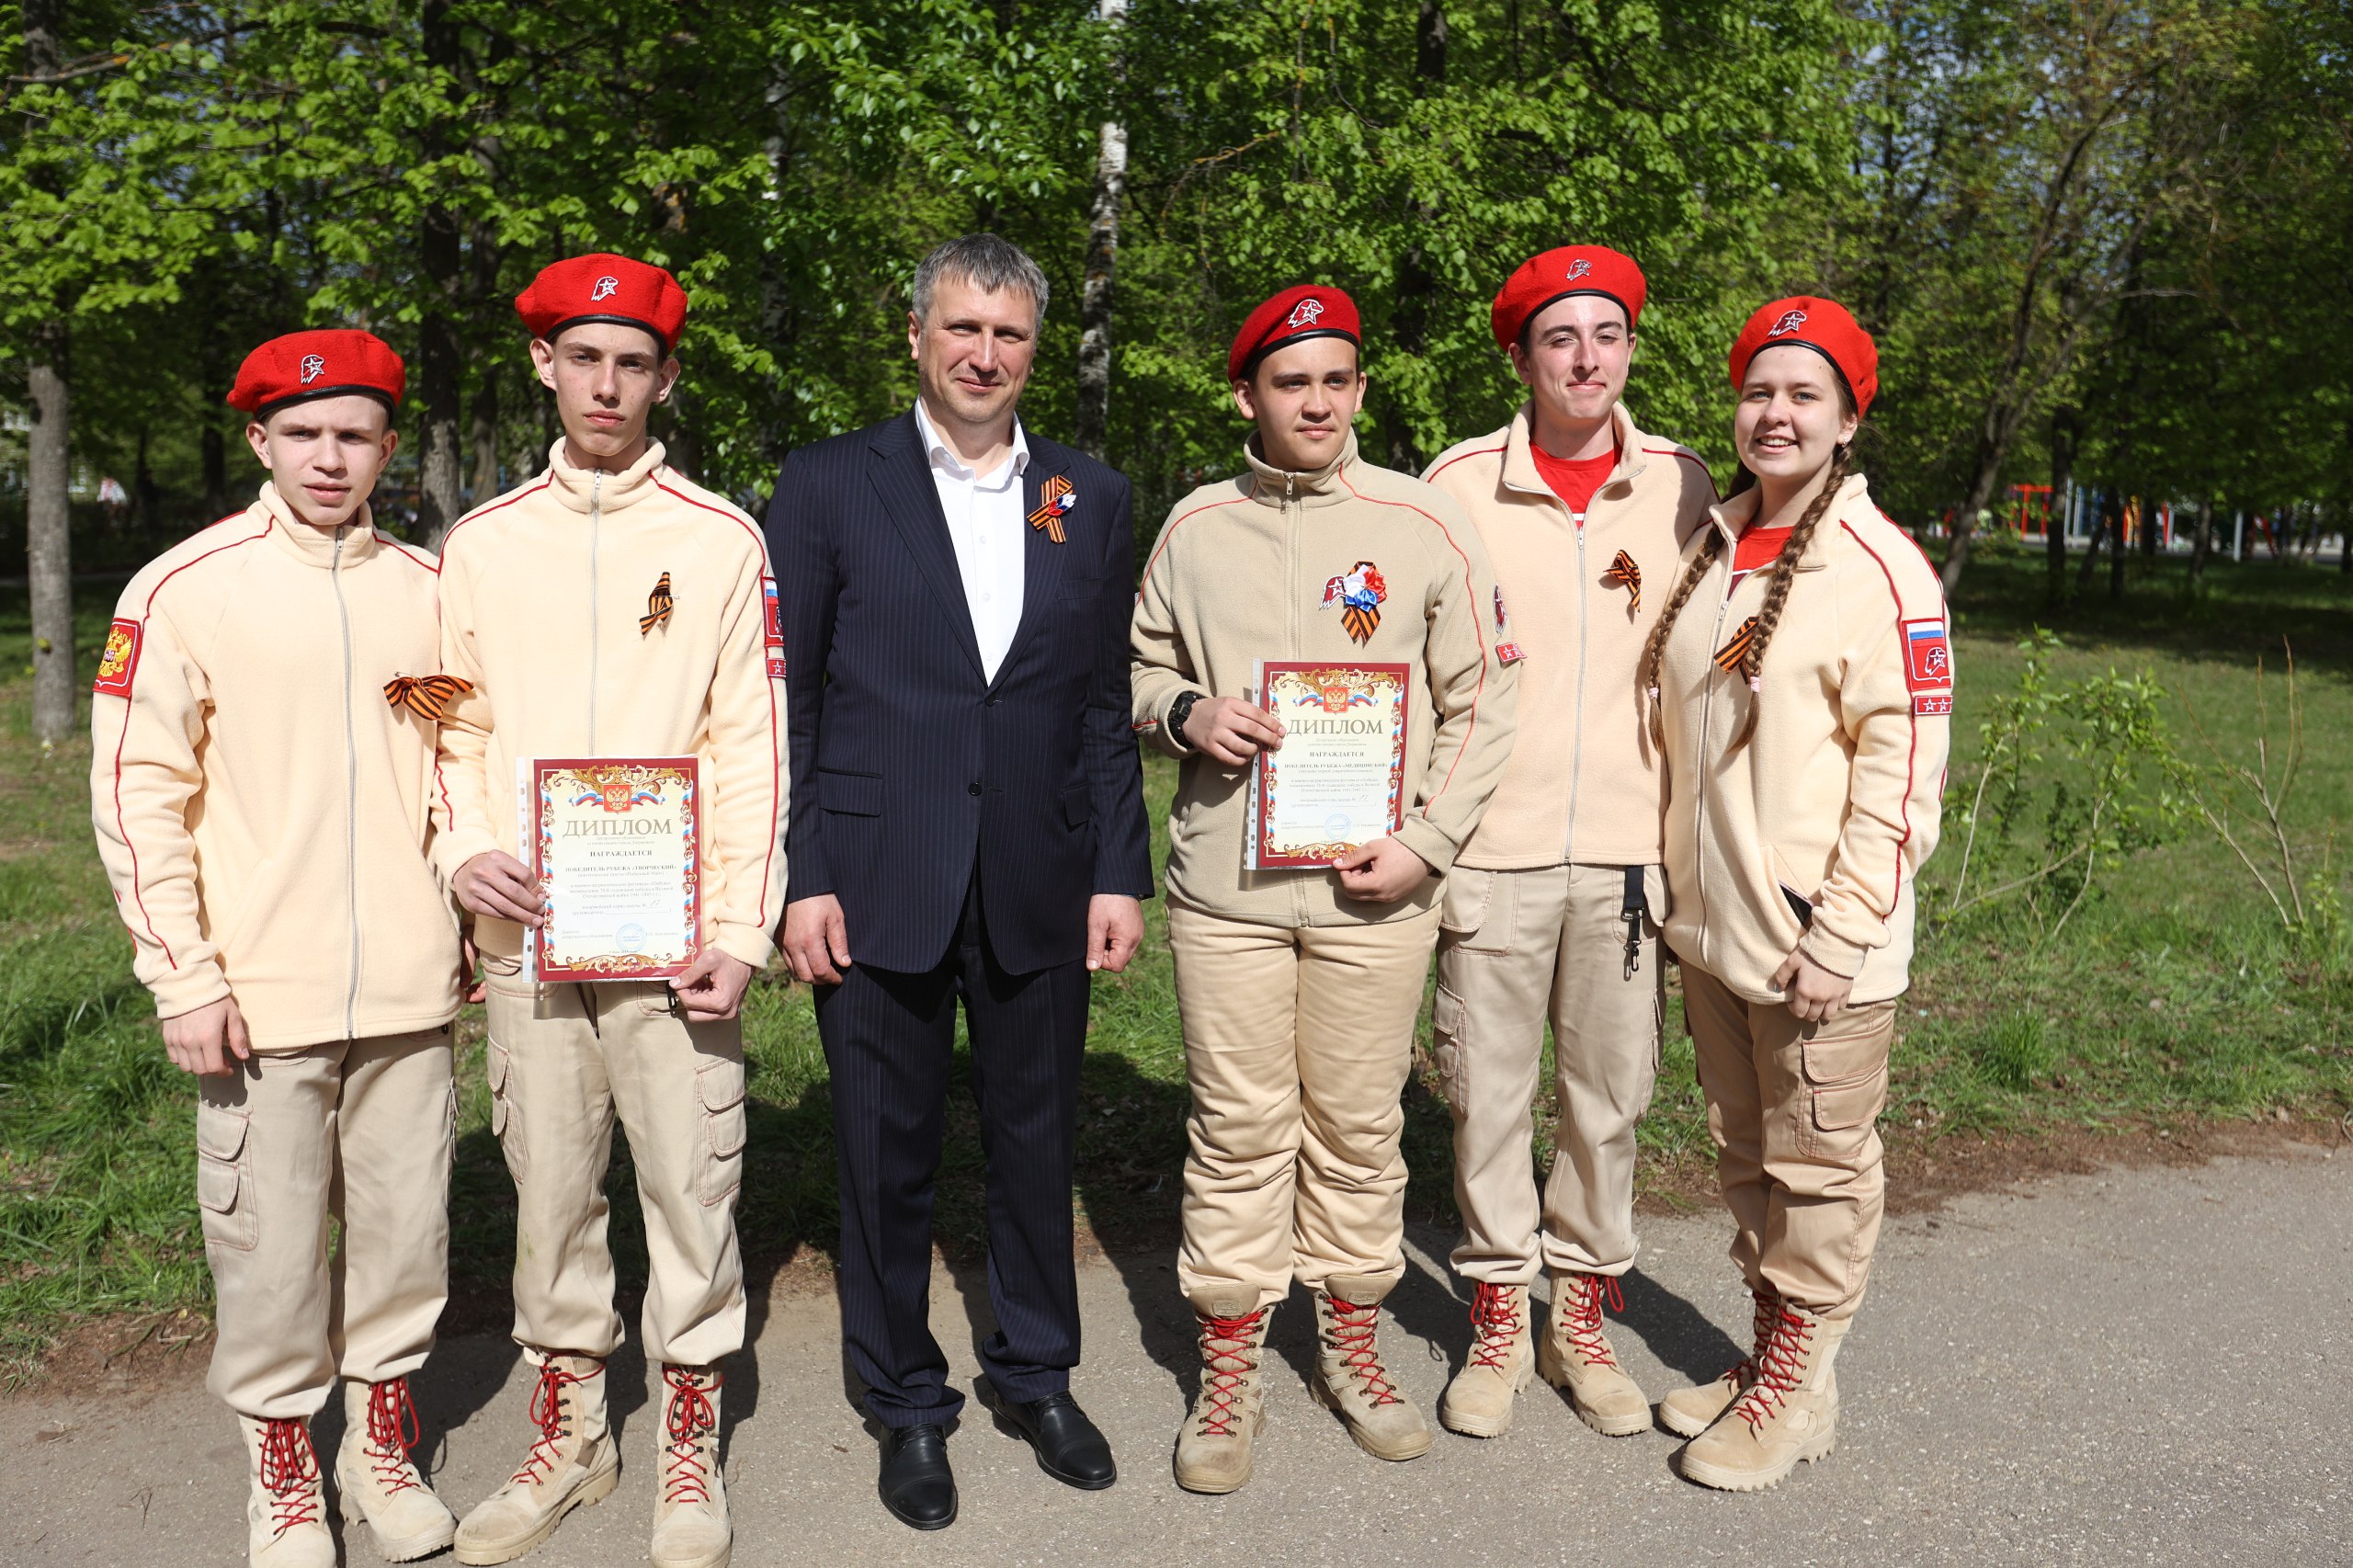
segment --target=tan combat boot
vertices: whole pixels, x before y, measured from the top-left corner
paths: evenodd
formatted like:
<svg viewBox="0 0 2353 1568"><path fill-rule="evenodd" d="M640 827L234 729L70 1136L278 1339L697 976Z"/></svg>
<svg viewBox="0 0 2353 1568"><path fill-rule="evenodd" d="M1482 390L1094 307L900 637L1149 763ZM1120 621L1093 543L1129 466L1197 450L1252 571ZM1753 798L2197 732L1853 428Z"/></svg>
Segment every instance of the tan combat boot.
<svg viewBox="0 0 2353 1568"><path fill-rule="evenodd" d="M336 1544L324 1521L322 1476L305 1422L294 1419L263 1419L239 1415L249 1460L252 1479L247 1509L249 1562L253 1568L335 1568Z"/></svg>
<svg viewBox="0 0 2353 1568"><path fill-rule="evenodd" d="M1779 1292L1768 1287L1750 1288L1753 1301L1752 1344L1748 1356L1711 1382L1673 1391L1662 1400L1658 1407L1659 1421L1669 1430L1687 1437L1696 1437L1705 1431L1755 1380L1755 1368L1769 1339L1779 1314Z"/></svg>
<svg viewBox="0 0 2353 1568"><path fill-rule="evenodd" d="M650 1551L651 1568L725 1568L732 1557L732 1530L719 1457L720 1392L723 1381L714 1367L662 1366L663 1383L659 1488Z"/></svg>
<svg viewBox="0 0 2353 1568"><path fill-rule="evenodd" d="M1234 1492L1251 1478L1254 1439L1265 1418L1262 1360L1273 1307L1251 1308L1256 1292L1245 1287L1205 1292L1193 1302L1199 1324L1202 1378L1199 1392L1178 1438L1174 1460L1175 1482L1188 1492L1215 1494Z"/></svg>
<svg viewBox="0 0 2353 1568"><path fill-rule="evenodd" d="M456 1532L455 1555L459 1562L475 1566L503 1563L525 1554L545 1541L571 1509L602 1501L617 1485L620 1457L607 1423L603 1361L591 1357L549 1354L541 1363L529 1413L540 1432L520 1466L506 1483L470 1512Z"/></svg>
<svg viewBox="0 0 2353 1568"><path fill-rule="evenodd" d="M458 1522L409 1458L422 1436L405 1377L373 1383L347 1382L344 1385L346 1425L335 1471L347 1537L362 1519L369 1526L379 1553L389 1562L406 1562L438 1552L453 1543Z"/></svg>
<svg viewBox="0 0 2353 1568"><path fill-rule="evenodd" d="M1311 1385L1315 1395L1340 1415L1353 1440L1366 1452L1385 1460L1408 1461L1427 1452L1435 1438L1420 1412L1399 1392L1381 1360L1377 1342L1381 1301L1389 1290L1390 1283L1358 1276L1336 1274L1315 1296L1319 1330L1317 1368Z"/></svg>
<svg viewBox="0 0 2353 1568"><path fill-rule="evenodd" d="M1467 1360L1443 1393L1438 1410L1442 1425L1458 1433L1481 1438L1501 1436L1510 1428L1517 1394L1527 1387L1534 1374L1533 1335L1528 1313L1529 1292L1527 1286L1502 1286L1476 1281L1471 1312L1474 1338Z"/></svg>
<svg viewBox="0 0 2353 1568"><path fill-rule="evenodd" d="M1831 1369L1847 1325L1846 1319L1829 1323L1786 1301L1779 1308L1769 1341L1757 1358L1754 1379L1722 1417L1682 1450L1681 1468L1686 1478L1722 1491L1759 1491L1779 1483L1802 1462L1822 1459L1835 1449L1838 1396Z"/></svg>
<svg viewBox="0 0 2353 1568"><path fill-rule="evenodd" d="M1639 1386L1620 1368L1604 1329L1603 1299L1606 1293L1613 1309L1623 1312L1622 1291L1617 1278L1562 1270L1553 1275L1552 1301L1545 1335L1538 1346L1538 1369L1548 1382L1569 1392L1576 1415L1592 1429L1606 1436L1628 1436L1648 1429L1652 1421L1650 1404Z"/></svg>

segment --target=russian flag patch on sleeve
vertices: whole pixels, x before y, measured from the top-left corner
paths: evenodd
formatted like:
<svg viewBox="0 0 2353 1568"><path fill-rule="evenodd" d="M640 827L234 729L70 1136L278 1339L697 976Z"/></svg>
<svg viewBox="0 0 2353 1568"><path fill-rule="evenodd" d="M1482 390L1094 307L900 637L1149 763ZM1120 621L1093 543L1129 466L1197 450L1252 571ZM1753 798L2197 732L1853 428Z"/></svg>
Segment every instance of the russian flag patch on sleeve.
<svg viewBox="0 0 2353 1568"><path fill-rule="evenodd" d="M1904 649L1907 686L1915 716L1949 716L1953 710L1953 674L1948 631L1943 617L1900 621L1899 631Z"/></svg>
<svg viewBox="0 0 2353 1568"><path fill-rule="evenodd" d="M764 603L764 637L767 679L786 678L787 666L780 604L777 584L772 578L763 577L761 585Z"/></svg>
<svg viewBox="0 0 2353 1568"><path fill-rule="evenodd" d="M136 619L118 619L111 623L92 689L97 693L129 698L131 694L142 641L142 624Z"/></svg>

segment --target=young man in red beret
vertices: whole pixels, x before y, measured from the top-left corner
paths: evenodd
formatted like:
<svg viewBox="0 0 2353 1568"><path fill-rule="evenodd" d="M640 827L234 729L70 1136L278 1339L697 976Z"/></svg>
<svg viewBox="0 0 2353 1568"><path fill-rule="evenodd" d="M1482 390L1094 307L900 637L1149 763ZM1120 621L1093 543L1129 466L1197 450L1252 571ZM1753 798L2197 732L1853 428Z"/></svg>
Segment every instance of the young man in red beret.
<svg viewBox="0 0 2353 1568"><path fill-rule="evenodd" d="M652 1264L642 1324L644 1355L657 1369L655 1568L706 1568L726 1562L733 1540L717 1452L722 1358L741 1346L745 1307L733 1215L746 1133L740 1005L753 974L769 960L783 898L782 649L772 630L773 586L758 529L741 510L674 472L646 426L675 383L687 298L667 271L615 255L590 255L549 266L517 301L563 427L543 474L460 518L445 540L441 581L443 667L468 684L443 722L436 806L459 900L474 915L486 987L494 1118L518 1193L515 1336L540 1375L529 1410L540 1431L509 1483L468 1515L455 1542L460 1562L503 1563L547 1540L568 1511L610 1494L620 1462L607 1415L605 1361L621 1340L601 1186L616 1117L629 1135ZM699 957L670 982L532 984L521 968L525 928L542 922L548 898L517 857L517 763L520 758L697 756L708 807L702 824L703 914Z"/></svg>
<svg viewBox="0 0 2353 1568"><path fill-rule="evenodd" d="M447 1291L447 1209L453 1133L450 1023L460 1003L458 921L427 861L438 649L434 561L375 531L367 500L398 438L391 422L405 380L399 356L365 332L324 329L275 338L248 356L226 401L250 416L246 437L269 476L252 506L184 540L140 572L121 596L95 684L92 804L98 846L174 1063L199 1075L197 1193L219 1314L209 1387L239 1415L250 1465L249 1556L257 1568L329 1568L336 1560L308 1423L343 1382L346 1425L335 1468L347 1519L366 1519L388 1559L417 1558L449 1545L456 1523L407 1456L418 1434L406 1379L428 1356Z"/></svg>
<svg viewBox="0 0 2353 1568"><path fill-rule="evenodd" d="M1663 1010L1662 771L1641 736L1634 669L1673 582L1680 546L1702 524L1716 490L1695 453L1638 429L1621 402L1647 286L1633 259L1602 246L1579 244L1539 254L1516 269L1493 301L1491 327L1529 395L1507 426L1442 453L1424 477L1468 511L1499 574L1495 632L1519 675L1520 735L1487 813L1463 848L1446 889L1433 1032L1455 1119L1456 1192L1466 1232L1452 1262L1473 1284L1473 1346L1440 1403L1441 1421L1460 1434L1491 1437L1509 1428L1516 1394L1540 1371L1597 1432L1623 1436L1650 1427L1647 1399L1617 1362L1603 1326L1604 1301L1622 1306L1618 1281L1637 1255L1632 1210L1636 1122L1653 1094ZM1529 1150L1547 1016L1555 1041L1556 1155L1540 1201ZM1529 1289L1541 1268L1552 1273L1551 1310L1540 1339L1530 1323Z"/></svg>
<svg viewBox="0 0 2353 1568"><path fill-rule="evenodd" d="M1256 424L1241 476L1197 490L1170 513L1146 571L1131 632L1135 726L1183 763L1170 825L1169 926L1192 1096L1178 1279L1198 1317L1204 1383L1175 1451L1176 1480L1194 1492L1227 1493L1246 1483L1263 1405L1262 1358L1270 1313L1297 1280L1314 1292L1320 1347L1313 1388L1370 1454L1403 1461L1427 1451L1431 1431L1384 1364L1377 1342L1380 1304L1403 1274L1403 1094L1445 873L1483 812L1511 744L1514 672L1499 659L1485 620L1496 589L1483 550L1459 506L1423 483L1360 461L1350 426L1364 395L1358 310L1339 289L1307 285L1280 292L1251 312L1226 366L1237 408ZM1247 869L1249 778L1261 753L1284 744L1284 719L1259 703L1257 662L1302 659L1407 665L1402 825L1312 869Z"/></svg>

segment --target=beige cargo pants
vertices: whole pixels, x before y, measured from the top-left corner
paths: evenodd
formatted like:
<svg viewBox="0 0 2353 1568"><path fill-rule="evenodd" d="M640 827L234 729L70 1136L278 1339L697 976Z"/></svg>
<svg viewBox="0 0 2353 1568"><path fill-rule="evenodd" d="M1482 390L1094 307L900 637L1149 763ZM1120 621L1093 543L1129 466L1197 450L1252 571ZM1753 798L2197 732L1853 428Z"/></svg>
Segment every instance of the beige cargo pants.
<svg viewBox="0 0 2353 1568"><path fill-rule="evenodd" d="M1403 1096L1438 917L1435 907L1381 924L1292 927L1226 919L1172 903L1167 913L1191 1096L1178 1283L1188 1299L1222 1285L1254 1287L1261 1306L1282 1301L1294 1278L1314 1290L1336 1273L1401 1278L1404 1185Z"/></svg>
<svg viewBox="0 0 2353 1568"><path fill-rule="evenodd" d="M640 1328L648 1361L704 1366L741 1347L746 1310L734 1217L746 1139L745 1075L739 1020L691 1024L671 1007L672 992L664 983L554 984L533 988L494 974L488 979L488 1072L494 1125L518 1194L514 1338L532 1350L608 1357L621 1342L604 1190L616 1116L627 1135L644 1220L651 1270Z"/></svg>
<svg viewBox="0 0 2353 1568"><path fill-rule="evenodd" d="M1786 1299L1826 1319L1850 1318L1864 1293L1885 1201L1882 1148L1874 1122L1885 1104L1896 1004L1892 1000L1848 1009L1824 1023L1802 1024L1784 1005L1749 1002L1688 961L1681 966L1686 1006L1724 1199L1736 1225L1730 1255L1752 1287L1769 1285Z"/></svg>
<svg viewBox="0 0 2353 1568"><path fill-rule="evenodd" d="M1663 952L1655 922L1646 915L1631 964L1627 954L1626 869L1615 866L1569 865L1510 872L1455 869L1449 874L1438 952L1433 1040L1453 1114L1457 1201L1465 1227L1451 1263L1466 1278L1498 1285L1530 1285L1543 1267L1617 1277L1629 1269L1639 1249L1632 1211L1637 1123L1653 1096L1661 1042ZM1548 1016L1554 1034L1557 1118L1554 1163L1540 1200L1529 1147L1544 1028ZM1652 915L1665 912L1664 877L1654 866L1642 869L1645 906Z"/></svg>
<svg viewBox="0 0 2353 1568"><path fill-rule="evenodd" d="M232 1074L199 1079L197 1189L207 1256L215 1286L218 1329L207 1387L239 1414L257 1419L309 1418L328 1403L339 1380L375 1382L408 1375L427 1358L447 1294L448 1214L455 1112L449 1028L326 1044L289 1052L255 1053ZM340 1224L340 1243L330 1254L330 1221Z"/></svg>

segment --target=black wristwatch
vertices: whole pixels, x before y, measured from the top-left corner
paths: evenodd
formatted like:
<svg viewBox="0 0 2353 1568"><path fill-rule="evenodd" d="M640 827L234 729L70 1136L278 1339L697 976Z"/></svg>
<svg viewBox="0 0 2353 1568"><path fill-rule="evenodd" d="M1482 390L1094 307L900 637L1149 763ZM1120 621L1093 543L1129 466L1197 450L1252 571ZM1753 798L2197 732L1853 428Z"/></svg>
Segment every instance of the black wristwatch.
<svg viewBox="0 0 2353 1568"><path fill-rule="evenodd" d="M1188 751L1196 750L1185 733L1185 726L1193 709L1204 694L1188 689L1179 695L1170 705L1166 721L1169 733L1176 744L1181 749Z"/></svg>

